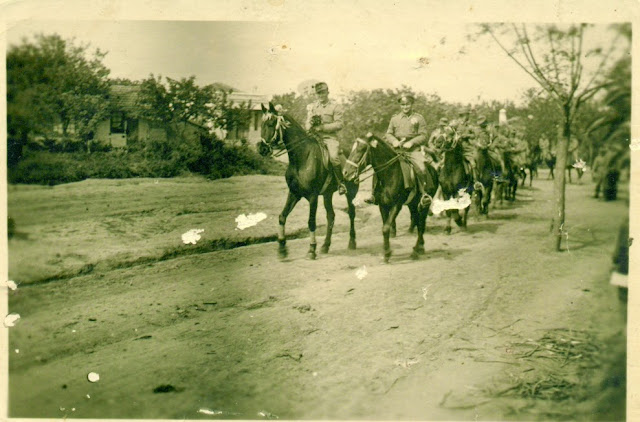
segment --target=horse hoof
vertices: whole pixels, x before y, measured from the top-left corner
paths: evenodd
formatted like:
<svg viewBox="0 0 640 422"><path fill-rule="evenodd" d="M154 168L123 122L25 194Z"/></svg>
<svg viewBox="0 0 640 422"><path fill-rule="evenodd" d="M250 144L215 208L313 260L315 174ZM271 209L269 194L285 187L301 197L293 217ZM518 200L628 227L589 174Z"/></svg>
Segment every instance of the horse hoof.
<svg viewBox="0 0 640 422"><path fill-rule="evenodd" d="M449 226L445 228L445 232L448 236L449 235L451 234L452 228Z"/></svg>
<svg viewBox="0 0 640 422"><path fill-rule="evenodd" d="M286 259L288 256L288 251L285 249L281 249L278 251L278 255L279 259Z"/></svg>
<svg viewBox="0 0 640 422"><path fill-rule="evenodd" d="M417 251L414 249L410 256L411 259L413 260L417 260L419 259L421 254Z"/></svg>
<svg viewBox="0 0 640 422"><path fill-rule="evenodd" d="M356 241L352 239L349 241L348 248L348 249L353 250L357 249L356 248Z"/></svg>
<svg viewBox="0 0 640 422"><path fill-rule="evenodd" d="M315 260L316 258L316 253L314 252L309 252L307 255L307 259L311 260Z"/></svg>
<svg viewBox="0 0 640 422"><path fill-rule="evenodd" d="M327 245L323 245L321 248L320 252L323 254L327 254L329 251L329 246Z"/></svg>
<svg viewBox="0 0 640 422"><path fill-rule="evenodd" d="M424 247L414 247L413 249L413 253L420 255L424 255L425 254L425 250Z"/></svg>

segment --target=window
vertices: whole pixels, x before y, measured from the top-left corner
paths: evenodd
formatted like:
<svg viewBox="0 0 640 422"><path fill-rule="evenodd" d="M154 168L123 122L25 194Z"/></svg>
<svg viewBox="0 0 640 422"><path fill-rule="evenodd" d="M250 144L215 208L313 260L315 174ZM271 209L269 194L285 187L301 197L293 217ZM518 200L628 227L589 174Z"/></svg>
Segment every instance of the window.
<svg viewBox="0 0 640 422"><path fill-rule="evenodd" d="M125 122L124 113L120 112L116 112L111 115L110 133L125 133L126 126Z"/></svg>

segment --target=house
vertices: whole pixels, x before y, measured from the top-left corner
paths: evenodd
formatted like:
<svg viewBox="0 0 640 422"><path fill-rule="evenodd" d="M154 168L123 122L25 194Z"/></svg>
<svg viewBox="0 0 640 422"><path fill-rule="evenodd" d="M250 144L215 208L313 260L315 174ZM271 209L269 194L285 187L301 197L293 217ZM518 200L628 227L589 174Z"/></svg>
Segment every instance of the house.
<svg viewBox="0 0 640 422"><path fill-rule="evenodd" d="M147 119L139 118L139 109L137 103L140 87L135 85L112 85L110 88L110 98L112 109L110 118L102 121L97 126L94 135L94 141L117 148L125 148L129 143L148 138L157 138L160 140L166 140L166 130L162 125Z"/></svg>
<svg viewBox="0 0 640 422"><path fill-rule="evenodd" d="M217 129L215 134L220 138L232 142L244 140L253 145L260 141L261 135L261 122L262 114L261 105L269 102L268 96L260 94L236 91L229 94L227 98L231 104L231 108L238 109L244 108L248 110L250 117L248 122L237 126L228 131Z"/></svg>
<svg viewBox="0 0 640 422"><path fill-rule="evenodd" d="M161 123L140 117L138 101L139 85L112 85L110 89L110 99L113 110L109 119L104 120L97 125L94 136L94 141L112 146L116 148L124 148L134 142L146 139L155 139L159 141L166 141L168 134L166 126ZM250 121L237 126L228 131L218 128L212 130L218 138L232 142L244 140L254 144L260 140L261 104L268 102L268 98L263 95L239 92L231 92L227 98L231 103L233 109L239 110L243 108L248 110L250 114ZM205 125L190 121L183 130L187 137L205 135L210 131Z"/></svg>

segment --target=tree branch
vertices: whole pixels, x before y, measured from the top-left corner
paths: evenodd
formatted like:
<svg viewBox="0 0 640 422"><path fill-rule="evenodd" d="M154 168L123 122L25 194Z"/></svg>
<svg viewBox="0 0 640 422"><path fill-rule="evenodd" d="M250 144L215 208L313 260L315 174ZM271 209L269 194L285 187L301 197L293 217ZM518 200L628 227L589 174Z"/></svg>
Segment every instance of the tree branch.
<svg viewBox="0 0 640 422"><path fill-rule="evenodd" d="M556 50L554 45L553 42L552 36L550 31L547 31L547 34L549 42L551 49L552 62L553 64L556 76L556 81L560 82L559 70L556 58Z"/></svg>
<svg viewBox="0 0 640 422"><path fill-rule="evenodd" d="M543 81L542 81L521 63L512 53L508 51L498 39L493 32L488 26L487 29L489 33L503 51L521 68L530 76L540 85L547 91L550 91L545 86Z"/></svg>
<svg viewBox="0 0 640 422"><path fill-rule="evenodd" d="M556 88L545 76L537 62L531 48L527 31L526 30L526 26L522 23L523 34L521 35L514 23L513 26L518 38L527 41L523 43L526 47L522 47L525 56L531 65L539 76L547 85L551 91L555 93L558 98L564 99L564 93L559 92Z"/></svg>

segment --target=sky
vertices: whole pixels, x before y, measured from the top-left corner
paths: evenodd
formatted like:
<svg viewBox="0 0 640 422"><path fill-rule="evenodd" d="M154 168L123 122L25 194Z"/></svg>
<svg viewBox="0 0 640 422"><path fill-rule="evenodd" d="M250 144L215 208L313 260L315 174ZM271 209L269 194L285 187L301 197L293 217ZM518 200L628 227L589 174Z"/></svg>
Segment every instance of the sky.
<svg viewBox="0 0 640 422"><path fill-rule="evenodd" d="M263 22L221 21L95 20L53 21L29 19L10 23L6 33L8 45L19 43L23 37L31 37L37 33L55 33L109 52L103 62L111 71L111 76L139 80L152 74L178 78L194 75L200 85L221 81L239 90L271 95L296 91L302 81L321 80L328 83L332 96L339 98L354 90L382 88L394 89L406 85L419 92L438 94L446 102L476 103L482 100L512 101L519 103L525 90L537 86L535 82L510 59L488 38L468 39L468 35L478 32L475 25L462 22L396 21L374 18L361 20L324 22L298 21Z"/></svg>

